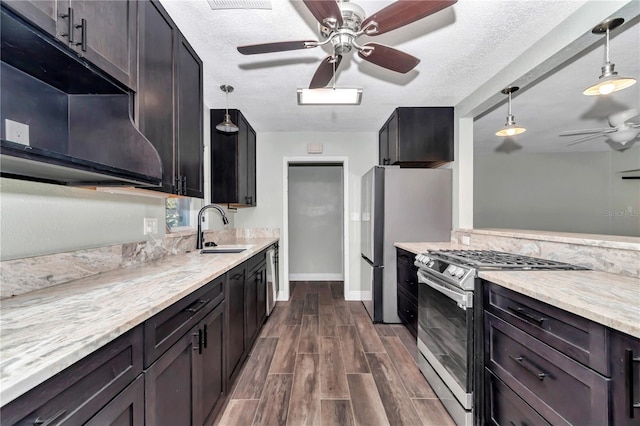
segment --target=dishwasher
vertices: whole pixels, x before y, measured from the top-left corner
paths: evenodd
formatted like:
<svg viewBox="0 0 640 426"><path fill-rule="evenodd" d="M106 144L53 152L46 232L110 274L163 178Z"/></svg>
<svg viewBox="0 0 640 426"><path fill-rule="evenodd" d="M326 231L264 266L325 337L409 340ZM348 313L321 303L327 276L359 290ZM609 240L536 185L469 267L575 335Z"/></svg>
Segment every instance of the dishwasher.
<svg viewBox="0 0 640 426"><path fill-rule="evenodd" d="M267 315L270 315L275 305L279 288L278 271L278 245L276 244L268 248L266 253L267 261L267 282L266 309Z"/></svg>

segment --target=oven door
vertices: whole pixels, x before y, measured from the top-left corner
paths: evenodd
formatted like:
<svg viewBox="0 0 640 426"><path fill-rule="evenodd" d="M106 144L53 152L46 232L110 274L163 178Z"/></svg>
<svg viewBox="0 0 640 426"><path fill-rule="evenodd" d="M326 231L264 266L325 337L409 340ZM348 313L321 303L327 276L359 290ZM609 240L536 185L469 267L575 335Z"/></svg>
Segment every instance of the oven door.
<svg viewBox="0 0 640 426"><path fill-rule="evenodd" d="M463 290L432 275L427 271L420 269L418 273L419 292L418 315L418 346L421 353L458 401L467 410L471 410L473 405L472 391L473 369L473 292Z"/></svg>

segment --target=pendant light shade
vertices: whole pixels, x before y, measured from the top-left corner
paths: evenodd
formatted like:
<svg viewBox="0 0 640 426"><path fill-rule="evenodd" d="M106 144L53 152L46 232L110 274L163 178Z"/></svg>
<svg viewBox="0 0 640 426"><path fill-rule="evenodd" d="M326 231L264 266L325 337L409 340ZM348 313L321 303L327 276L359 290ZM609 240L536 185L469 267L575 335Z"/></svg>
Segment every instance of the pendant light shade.
<svg viewBox="0 0 640 426"><path fill-rule="evenodd" d="M503 137L510 136L514 136L525 132L527 130L523 127L519 126L515 123L515 119L512 113L511 106L511 100L512 102L511 94L520 88L516 86L511 86L502 90L501 93L508 95L508 113L506 122L504 127L494 134Z"/></svg>
<svg viewBox="0 0 640 426"><path fill-rule="evenodd" d="M224 120L216 126L217 130L228 133L234 133L239 131L238 126L233 123L228 112L228 94L233 92L234 88L229 85L221 85L220 88L222 91L226 93L226 111L224 116Z"/></svg>
<svg viewBox="0 0 640 426"><path fill-rule="evenodd" d="M610 38L610 31L619 26L624 22L624 18L614 18L603 22L593 28L592 33L597 34L606 34L605 45L605 63L602 68L602 73L598 81L583 92L584 95L606 95L629 87L636 83L636 79L629 77L620 77L614 70L615 65L610 62L609 54Z"/></svg>

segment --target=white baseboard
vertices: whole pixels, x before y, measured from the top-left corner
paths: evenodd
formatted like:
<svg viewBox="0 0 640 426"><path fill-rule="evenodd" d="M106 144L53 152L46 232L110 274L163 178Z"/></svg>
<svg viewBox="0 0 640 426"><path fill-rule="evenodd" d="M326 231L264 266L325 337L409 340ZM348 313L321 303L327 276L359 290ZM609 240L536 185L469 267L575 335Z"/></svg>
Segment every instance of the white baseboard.
<svg viewBox="0 0 640 426"><path fill-rule="evenodd" d="M289 281L344 281L344 277L343 274L338 273L306 274L297 274L289 273Z"/></svg>
<svg viewBox="0 0 640 426"><path fill-rule="evenodd" d="M347 291L349 292L345 292L345 300L357 301L366 300L370 300L371 298L371 292L367 291Z"/></svg>
<svg viewBox="0 0 640 426"><path fill-rule="evenodd" d="M286 292L283 290L279 291L278 291L276 298L276 301L283 301L285 302L289 300L289 293L288 291Z"/></svg>

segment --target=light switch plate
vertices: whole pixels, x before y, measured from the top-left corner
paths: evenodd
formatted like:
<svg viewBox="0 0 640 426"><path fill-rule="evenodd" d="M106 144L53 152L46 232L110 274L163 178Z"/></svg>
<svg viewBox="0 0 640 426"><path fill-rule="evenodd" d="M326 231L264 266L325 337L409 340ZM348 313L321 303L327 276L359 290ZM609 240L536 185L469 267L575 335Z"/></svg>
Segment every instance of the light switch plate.
<svg viewBox="0 0 640 426"><path fill-rule="evenodd" d="M157 234L158 232L158 219L156 218L144 218L143 225L144 235L150 234Z"/></svg>
<svg viewBox="0 0 640 426"><path fill-rule="evenodd" d="M30 145L29 140L29 125L8 119L5 119L5 139L9 141L22 144L28 146Z"/></svg>

